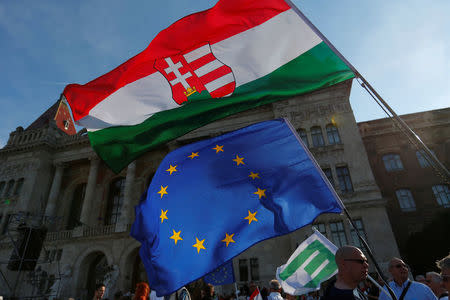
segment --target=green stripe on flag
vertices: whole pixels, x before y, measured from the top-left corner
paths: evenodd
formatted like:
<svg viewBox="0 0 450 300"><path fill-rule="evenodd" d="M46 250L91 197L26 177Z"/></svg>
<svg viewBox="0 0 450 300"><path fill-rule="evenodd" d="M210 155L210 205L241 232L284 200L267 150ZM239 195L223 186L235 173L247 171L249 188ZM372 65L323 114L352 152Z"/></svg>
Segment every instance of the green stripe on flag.
<svg viewBox="0 0 450 300"><path fill-rule="evenodd" d="M152 149L162 144L202 126L230 115L253 108L297 95L311 92L320 88L327 87L354 77L354 74L323 42L271 73L256 80L236 88L232 96L224 98L212 99L208 96L198 95L194 98L190 98L188 103L175 109L158 112L143 122L136 125L111 127L88 133L92 146L102 159L110 166L113 171L118 172L139 156Z"/></svg>
<svg viewBox="0 0 450 300"><path fill-rule="evenodd" d="M311 257L315 254L317 255L309 261L306 266L302 269L312 277L312 280L304 287L315 287L324 277L333 273L337 268L334 259L334 254L317 239L310 244L302 251L295 258L278 276L284 281L292 275ZM323 269L316 274L313 274L325 263L327 259L328 262Z"/></svg>

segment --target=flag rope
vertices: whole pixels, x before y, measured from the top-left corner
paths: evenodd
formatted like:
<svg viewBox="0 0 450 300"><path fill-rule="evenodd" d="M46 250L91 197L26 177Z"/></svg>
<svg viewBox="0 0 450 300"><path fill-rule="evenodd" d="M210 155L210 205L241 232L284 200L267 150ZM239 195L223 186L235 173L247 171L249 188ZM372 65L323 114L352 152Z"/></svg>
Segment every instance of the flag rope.
<svg viewBox="0 0 450 300"><path fill-rule="evenodd" d="M450 176L450 172L439 160L430 149L426 146L415 132L401 119L380 95L375 90L367 81L356 69L334 46L302 12L298 8L291 0L285 0L290 6L302 19L323 41L355 74L355 76L361 80L366 87L363 86L369 93L378 105L382 106L383 110L391 120L395 123L394 120L398 122L400 126L404 129L403 133L408 137L413 139L417 144L425 153L435 164L431 164L440 177L441 176L446 184L449 184ZM390 116L387 111L391 114Z"/></svg>

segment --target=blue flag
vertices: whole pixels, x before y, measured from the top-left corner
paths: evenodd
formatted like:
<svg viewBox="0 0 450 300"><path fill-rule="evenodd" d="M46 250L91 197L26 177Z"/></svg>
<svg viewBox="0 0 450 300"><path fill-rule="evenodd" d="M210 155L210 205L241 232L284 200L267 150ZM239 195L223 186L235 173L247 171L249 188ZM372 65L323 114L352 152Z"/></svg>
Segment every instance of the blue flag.
<svg viewBox="0 0 450 300"><path fill-rule="evenodd" d="M341 213L341 207L337 196L324 175L303 145L292 127L283 119L258 123L220 136L181 147L168 154L160 164L147 191L147 198L136 207L136 218L130 234L141 243L140 255L147 272L150 287L156 291L158 296L170 294L185 285L211 272L251 246L264 240L289 233L311 223L321 213Z"/></svg>
<svg viewBox="0 0 450 300"><path fill-rule="evenodd" d="M234 272L232 260L229 261L212 272L204 276L203 279L205 283L209 283L213 285L219 285L230 284L235 282Z"/></svg>

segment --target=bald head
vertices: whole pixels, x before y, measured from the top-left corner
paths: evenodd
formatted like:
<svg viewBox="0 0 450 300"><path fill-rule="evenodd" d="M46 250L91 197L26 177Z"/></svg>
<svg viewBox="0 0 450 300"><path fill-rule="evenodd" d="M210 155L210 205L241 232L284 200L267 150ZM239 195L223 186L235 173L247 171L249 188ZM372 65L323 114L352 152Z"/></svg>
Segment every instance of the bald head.
<svg viewBox="0 0 450 300"><path fill-rule="evenodd" d="M368 263L366 258L364 254L361 250L356 247L350 246L343 246L337 250L335 256L335 260L338 267L338 279L335 285L337 288L344 289L353 289L362 281L367 277L368 269Z"/></svg>
<svg viewBox="0 0 450 300"><path fill-rule="evenodd" d="M346 246L342 246L342 247L338 249L335 255L335 259L337 266L342 265L345 259L356 256L358 256L363 253L361 251L361 250L356 247L347 245Z"/></svg>

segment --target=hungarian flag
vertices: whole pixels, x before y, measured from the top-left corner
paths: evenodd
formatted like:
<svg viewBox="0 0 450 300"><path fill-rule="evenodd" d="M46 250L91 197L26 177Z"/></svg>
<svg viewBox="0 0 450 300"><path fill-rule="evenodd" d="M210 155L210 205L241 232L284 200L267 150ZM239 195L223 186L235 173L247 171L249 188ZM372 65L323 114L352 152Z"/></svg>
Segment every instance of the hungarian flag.
<svg viewBox="0 0 450 300"><path fill-rule="evenodd" d="M263 299L257 286L256 288L251 295L250 294L249 300L261 300Z"/></svg>
<svg viewBox="0 0 450 300"><path fill-rule="evenodd" d="M118 172L139 156L153 148L211 122L248 109L332 85L354 77L354 73L330 49L295 11L283 0L221 0L210 9L184 17L159 33L145 50L108 73L83 85L71 84L66 87L63 93L70 104L76 124L87 128L92 147L113 170Z"/></svg>

